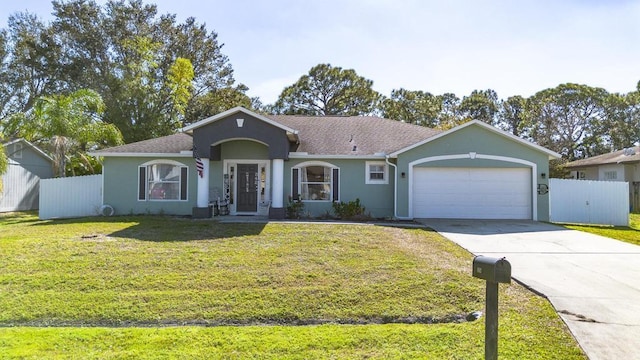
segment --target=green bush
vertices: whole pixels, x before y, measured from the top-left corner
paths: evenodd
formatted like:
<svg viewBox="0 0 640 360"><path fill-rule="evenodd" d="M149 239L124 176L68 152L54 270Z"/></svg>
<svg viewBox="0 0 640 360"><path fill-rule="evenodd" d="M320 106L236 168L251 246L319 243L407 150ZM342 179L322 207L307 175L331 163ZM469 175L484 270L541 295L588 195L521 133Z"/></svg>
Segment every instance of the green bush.
<svg viewBox="0 0 640 360"><path fill-rule="evenodd" d="M337 218L344 219L359 219L357 220L367 219L371 216L366 215L366 209L360 202L359 197L356 200L345 203L346 202L335 202L332 204L334 212Z"/></svg>
<svg viewBox="0 0 640 360"><path fill-rule="evenodd" d="M286 212L287 218L292 219L300 219L302 215L304 208L304 203L298 198L299 199L294 199L291 197L289 197L289 201L286 208Z"/></svg>

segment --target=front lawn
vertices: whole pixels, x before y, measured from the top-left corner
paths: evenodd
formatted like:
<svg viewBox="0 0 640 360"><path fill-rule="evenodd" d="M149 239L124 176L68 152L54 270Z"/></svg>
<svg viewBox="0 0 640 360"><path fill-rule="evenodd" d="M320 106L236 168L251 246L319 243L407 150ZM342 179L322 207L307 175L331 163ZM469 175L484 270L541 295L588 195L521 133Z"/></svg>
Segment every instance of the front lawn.
<svg viewBox="0 0 640 360"><path fill-rule="evenodd" d="M295 224L227 224L168 217L125 217L46 221L22 214L0 216L0 344L0 358L129 358L184 357L231 358L422 358L479 359L483 356L483 321L464 322L464 315L484 307L484 283L470 276L471 255L432 231L363 225ZM549 304L518 285L501 286L500 357L521 359L584 358L577 345Z"/></svg>
<svg viewBox="0 0 640 360"><path fill-rule="evenodd" d="M630 227L611 226L583 225L564 225L565 227L576 230L583 231L607 237L627 242L636 245L640 245L640 214L632 214L630 216Z"/></svg>

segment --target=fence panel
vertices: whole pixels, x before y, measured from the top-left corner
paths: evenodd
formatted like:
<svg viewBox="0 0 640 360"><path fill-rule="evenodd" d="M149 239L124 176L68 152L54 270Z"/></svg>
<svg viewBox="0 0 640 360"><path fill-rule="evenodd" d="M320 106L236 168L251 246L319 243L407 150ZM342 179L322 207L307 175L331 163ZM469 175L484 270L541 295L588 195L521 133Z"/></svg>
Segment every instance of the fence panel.
<svg viewBox="0 0 640 360"><path fill-rule="evenodd" d="M40 180L40 194L39 215L40 219L67 218L99 215L102 202L102 175L85 176L71 177Z"/></svg>
<svg viewBox="0 0 640 360"><path fill-rule="evenodd" d="M629 226L629 186L628 182L595 181L560 179L550 179L550 220L553 222Z"/></svg>

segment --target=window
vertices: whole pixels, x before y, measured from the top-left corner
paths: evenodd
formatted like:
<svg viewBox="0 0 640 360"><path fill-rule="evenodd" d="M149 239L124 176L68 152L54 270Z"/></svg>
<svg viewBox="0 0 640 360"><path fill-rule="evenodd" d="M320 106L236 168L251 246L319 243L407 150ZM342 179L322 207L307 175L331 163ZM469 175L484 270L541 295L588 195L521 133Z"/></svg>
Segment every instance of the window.
<svg viewBox="0 0 640 360"><path fill-rule="evenodd" d="M310 164L292 169L293 174L292 185L293 193L292 198L308 201L338 201L339 169L329 164L321 163L310 163Z"/></svg>
<svg viewBox="0 0 640 360"><path fill-rule="evenodd" d="M21 143L15 143L14 146L14 150L12 156L14 158L18 159L22 158L23 152L23 144Z"/></svg>
<svg viewBox="0 0 640 360"><path fill-rule="evenodd" d="M607 180L616 180L617 178L617 171L605 171L604 174L604 179Z"/></svg>
<svg viewBox="0 0 640 360"><path fill-rule="evenodd" d="M371 162L367 161L366 164L366 178L365 184L388 184L388 165L384 162Z"/></svg>
<svg viewBox="0 0 640 360"><path fill-rule="evenodd" d="M145 164L139 167L139 179L138 200L142 201L149 200L156 201L179 200L187 200L187 172L188 168L182 164L172 161L159 161Z"/></svg>

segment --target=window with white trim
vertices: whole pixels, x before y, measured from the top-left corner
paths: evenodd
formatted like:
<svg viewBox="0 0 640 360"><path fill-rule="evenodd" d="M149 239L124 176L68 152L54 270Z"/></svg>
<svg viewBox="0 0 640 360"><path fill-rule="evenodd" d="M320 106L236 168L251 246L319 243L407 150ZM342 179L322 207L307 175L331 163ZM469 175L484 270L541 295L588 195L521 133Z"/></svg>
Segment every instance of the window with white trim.
<svg viewBox="0 0 640 360"><path fill-rule="evenodd" d="M617 180L617 171L605 171L604 174L604 179L607 180Z"/></svg>
<svg viewBox="0 0 640 360"><path fill-rule="evenodd" d="M365 180L365 184L388 184L388 165L384 162L371 161L367 161L365 167L366 167Z"/></svg>
<svg viewBox="0 0 640 360"><path fill-rule="evenodd" d="M12 155L14 158L18 159L22 158L23 154L23 144L21 143L15 143L14 146L14 151Z"/></svg>
<svg viewBox="0 0 640 360"><path fill-rule="evenodd" d="M338 201L339 169L329 164L321 163L307 163L292 169L292 198L305 201Z"/></svg>
<svg viewBox="0 0 640 360"><path fill-rule="evenodd" d="M166 160L167 161L156 161L144 164L139 167L138 198L139 201L182 201L187 200L187 179L188 167L178 162Z"/></svg>

